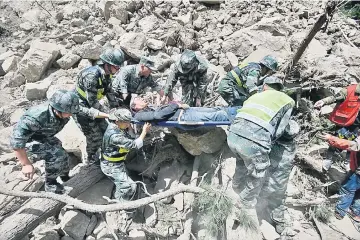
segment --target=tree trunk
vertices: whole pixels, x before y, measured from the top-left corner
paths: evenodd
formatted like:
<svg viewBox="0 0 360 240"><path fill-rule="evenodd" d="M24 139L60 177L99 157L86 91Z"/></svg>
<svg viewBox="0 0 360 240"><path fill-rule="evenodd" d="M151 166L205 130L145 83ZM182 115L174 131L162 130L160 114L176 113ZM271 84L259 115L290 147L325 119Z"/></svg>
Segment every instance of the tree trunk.
<svg viewBox="0 0 360 240"><path fill-rule="evenodd" d="M60 210L65 204L54 200L33 198L26 201L22 207L12 215L5 219L0 225L0 239L13 240L18 240L23 238L30 232L37 227L40 223ZM104 176L99 167L91 166L93 167L82 167L77 174L66 183L66 185L72 188L68 195L74 198L104 177Z"/></svg>

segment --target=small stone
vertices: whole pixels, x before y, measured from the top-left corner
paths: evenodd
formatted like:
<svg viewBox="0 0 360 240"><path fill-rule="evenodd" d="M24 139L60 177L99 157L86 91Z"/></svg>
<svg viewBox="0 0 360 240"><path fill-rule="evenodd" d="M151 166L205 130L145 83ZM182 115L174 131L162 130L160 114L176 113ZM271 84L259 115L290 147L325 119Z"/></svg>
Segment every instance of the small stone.
<svg viewBox="0 0 360 240"><path fill-rule="evenodd" d="M87 35L81 34L73 34L72 36L72 40L77 43L80 44L88 40L88 39Z"/></svg>
<svg viewBox="0 0 360 240"><path fill-rule="evenodd" d="M93 41L98 44L101 45L103 45L106 41L106 39L104 35L100 34L99 35L95 35L93 38Z"/></svg>
<svg viewBox="0 0 360 240"><path fill-rule="evenodd" d="M139 230L134 229L130 231L129 234L129 239L134 240L146 240L146 235L143 231L139 231Z"/></svg>
<svg viewBox="0 0 360 240"><path fill-rule="evenodd" d="M4 80L3 82L7 84L10 87L18 87L24 84L25 84L26 80L24 76L21 73L17 72L9 72L4 76Z"/></svg>
<svg viewBox="0 0 360 240"><path fill-rule="evenodd" d="M22 30L26 31L30 31L34 29L34 26L29 22L23 22L25 23L21 23L19 26Z"/></svg>
<svg viewBox="0 0 360 240"><path fill-rule="evenodd" d="M80 61L81 57L79 55L69 52L69 53L60 58L56 63L63 69L69 69L75 65L76 63Z"/></svg>
<svg viewBox="0 0 360 240"><path fill-rule="evenodd" d="M192 22L192 14L193 13L189 12L185 15L184 15L177 17L173 18L174 20L179 22L179 23L184 25L191 24Z"/></svg>
<svg viewBox="0 0 360 240"><path fill-rule="evenodd" d="M119 43L115 40L111 40L110 43L110 45L114 46L113 47Z"/></svg>
<svg viewBox="0 0 360 240"><path fill-rule="evenodd" d="M194 26L196 30L200 30L206 27L206 22L200 15L193 23Z"/></svg>
<svg viewBox="0 0 360 240"><path fill-rule="evenodd" d="M163 49L165 47L165 43L162 41L154 39L148 39L146 45L147 43L147 45L150 49L157 50Z"/></svg>
<svg viewBox="0 0 360 240"><path fill-rule="evenodd" d="M92 66L91 62L87 59L83 59L79 62L78 67L80 69L82 69Z"/></svg>
<svg viewBox="0 0 360 240"><path fill-rule="evenodd" d="M71 26L74 27L80 27L85 25L85 21L83 19L79 18L74 18L76 19L71 20Z"/></svg>
<svg viewBox="0 0 360 240"><path fill-rule="evenodd" d="M65 213L63 218L61 222L61 227L64 232L76 240L83 240L85 236L87 228L90 222L90 218L84 214L79 211L75 210L70 210Z"/></svg>
<svg viewBox="0 0 360 240"><path fill-rule="evenodd" d="M2 63L2 65L1 66L3 70L7 73L11 71L16 71L17 69L18 62L20 62L21 58L17 56L13 56L8 58Z"/></svg>

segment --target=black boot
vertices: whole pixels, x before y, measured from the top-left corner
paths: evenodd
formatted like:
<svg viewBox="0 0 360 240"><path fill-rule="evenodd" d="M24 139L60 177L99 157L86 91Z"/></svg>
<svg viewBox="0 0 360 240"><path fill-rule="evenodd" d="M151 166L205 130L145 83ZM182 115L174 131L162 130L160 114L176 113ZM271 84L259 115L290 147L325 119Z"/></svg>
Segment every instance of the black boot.
<svg viewBox="0 0 360 240"><path fill-rule="evenodd" d="M45 190L46 192L50 192L58 194L63 194L65 191L64 186L56 181L56 179L46 179L45 184Z"/></svg>
<svg viewBox="0 0 360 240"><path fill-rule="evenodd" d="M64 182L66 182L70 179L69 174L70 173L67 173L62 176L60 176L61 180Z"/></svg>

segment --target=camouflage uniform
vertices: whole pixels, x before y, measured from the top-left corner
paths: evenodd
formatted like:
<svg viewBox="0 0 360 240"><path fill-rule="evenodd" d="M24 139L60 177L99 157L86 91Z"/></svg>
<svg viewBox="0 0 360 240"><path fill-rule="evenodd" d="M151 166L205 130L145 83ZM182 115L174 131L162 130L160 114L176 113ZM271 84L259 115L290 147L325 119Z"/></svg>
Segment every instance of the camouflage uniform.
<svg viewBox="0 0 360 240"><path fill-rule="evenodd" d="M129 94L128 99L124 99L126 105L130 103L129 101L132 94L140 94L144 93L144 92L147 87L151 87L153 91L160 91L161 87L154 81L151 75L147 77L139 76L140 64L135 65L131 65L121 68L119 73L113 81L112 87L112 91L121 97L122 94Z"/></svg>
<svg viewBox="0 0 360 240"><path fill-rule="evenodd" d="M143 143L144 142L140 139L133 140L130 135L126 130L121 130L115 123L110 123L104 135L102 147L102 155L101 168L104 174L108 176L115 184L116 188L115 194L115 198L119 200L131 200L136 192L136 185L134 181L128 176L125 164L125 160L126 156L130 149L138 149L142 147ZM122 158L122 160L115 160L112 158L118 158Z"/></svg>
<svg viewBox="0 0 360 240"><path fill-rule="evenodd" d="M195 53L189 50L185 50L182 56L189 54L193 54L196 61L194 63L194 67L189 71L184 70L182 62L182 58L175 63L171 65L170 70L165 87L164 92L165 96L168 96L178 81L179 79L182 89L182 103L188 104L189 106L194 107L196 102L196 98L199 98L203 102L205 98L207 82L207 74L208 64L205 59L199 56L195 55Z"/></svg>
<svg viewBox="0 0 360 240"><path fill-rule="evenodd" d="M69 120L70 119L62 119L57 117L54 112L52 107L48 103L30 108L20 119L14 128L10 143L13 149L20 149L25 148L29 157L33 162L39 160L45 160L45 164L46 180L49 181L55 180L59 176L67 176L69 169L68 160L69 156L63 147L60 140L55 137L56 134L62 130ZM98 113L95 111L90 111L87 109L80 108L80 115L90 116Z"/></svg>
<svg viewBox="0 0 360 240"><path fill-rule="evenodd" d="M267 67L272 70L276 72L277 64L275 59L270 56L266 56L263 60L258 63L253 62L242 65L236 66L232 71L228 72L224 78L220 82L218 88L218 92L225 101L231 106L242 106L244 101L249 97L252 92L257 92L258 88L257 86L261 84L262 71L263 67Z"/></svg>
<svg viewBox="0 0 360 240"><path fill-rule="evenodd" d="M272 90L268 90L252 96L245 102L244 107L240 109L233 123L230 127L227 140L229 147L237 157L237 164L234 183L234 189L238 192L241 199L244 204L250 206L255 206L257 198L263 186L271 164L270 153L272 150L274 142L282 135L289 122L290 116L295 102L285 94ZM251 115L255 110L255 115L261 116L261 109L265 109L273 115L267 115L269 121L264 121ZM276 105L277 110L272 110L268 107L266 107L266 103L272 104ZM264 107L259 102L256 104L259 99L266 101ZM244 182L246 183L242 190L240 184ZM240 166L245 164L245 168ZM244 176L242 180L240 176Z"/></svg>
<svg viewBox="0 0 360 240"><path fill-rule="evenodd" d="M117 107L118 103L113 93L111 93L111 75L105 75L105 71L101 67L96 65L97 66L92 66L81 71L78 76L76 84L76 91L80 99L80 105L85 108L97 109L101 111L105 111L104 107L99 102L102 96L106 96L111 107ZM95 159L95 154L101 145L103 135L107 127L107 123L105 119L96 119L94 115L93 119L85 116L77 115L73 118L78 126L84 134L86 138L87 145L86 147L87 155L84 160L86 161L97 162Z"/></svg>

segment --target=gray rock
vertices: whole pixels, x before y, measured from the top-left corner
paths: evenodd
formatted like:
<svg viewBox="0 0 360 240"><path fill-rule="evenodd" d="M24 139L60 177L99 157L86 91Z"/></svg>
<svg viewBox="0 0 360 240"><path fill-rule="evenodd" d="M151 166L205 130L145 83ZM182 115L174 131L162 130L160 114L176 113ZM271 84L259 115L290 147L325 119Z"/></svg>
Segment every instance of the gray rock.
<svg viewBox="0 0 360 240"><path fill-rule="evenodd" d="M200 15L193 23L194 26L196 30L200 30L206 27L206 22Z"/></svg>
<svg viewBox="0 0 360 240"><path fill-rule="evenodd" d="M56 44L37 41L31 42L30 49L26 53L20 62L18 67L19 71L25 78L27 82L34 82L38 81L51 64L56 59L60 52L59 48Z"/></svg>
<svg viewBox="0 0 360 240"><path fill-rule="evenodd" d="M8 72L4 77L4 86L11 87L18 87L24 84L25 84L26 80L24 76L21 73L17 72Z"/></svg>
<svg viewBox="0 0 360 240"><path fill-rule="evenodd" d="M178 17L174 17L173 19L183 25L192 24L192 14L193 13L189 12L185 15L183 15Z"/></svg>
<svg viewBox="0 0 360 240"><path fill-rule="evenodd" d="M274 227L266 221L262 219L260 227L260 231L261 231L265 240L275 240L279 238L280 236L276 231Z"/></svg>
<svg viewBox="0 0 360 240"><path fill-rule="evenodd" d="M74 18L76 19L72 19L70 24L71 24L72 27L81 27L85 25L85 21L83 19L79 18Z"/></svg>
<svg viewBox="0 0 360 240"><path fill-rule="evenodd" d="M105 19L106 23L109 20L110 16L110 10L112 5L115 4L115 1L109 0L102 0L98 5L98 7L100 11Z"/></svg>
<svg viewBox="0 0 360 240"><path fill-rule="evenodd" d="M12 125L18 122L23 114L25 113L25 109L19 108L17 109L12 113L10 117L10 121L11 125Z"/></svg>
<svg viewBox="0 0 360 240"><path fill-rule="evenodd" d="M145 232L134 229L129 232L129 235L128 239L133 240L145 240L147 239L146 236Z"/></svg>
<svg viewBox="0 0 360 240"><path fill-rule="evenodd" d="M172 132L176 137L179 142L184 148L188 152L192 155L195 156L199 155L203 152L208 153L213 153L219 151L224 143L226 143L226 135L223 129L215 127L210 129L204 129L187 132L179 131L173 128Z"/></svg>
<svg viewBox="0 0 360 240"><path fill-rule="evenodd" d="M96 35L93 37L93 41L98 44L100 45L104 45L106 41L106 37L102 34L98 34L100 35Z"/></svg>
<svg viewBox="0 0 360 240"><path fill-rule="evenodd" d="M139 59L144 53L143 49L145 45L146 41L146 36L142 33L125 33L125 34L121 36L119 40L121 48L130 56L135 59Z"/></svg>
<svg viewBox="0 0 360 240"><path fill-rule="evenodd" d="M97 234L96 239L114 239L112 234L111 234L107 228L104 228Z"/></svg>
<svg viewBox="0 0 360 240"><path fill-rule="evenodd" d="M83 59L79 62L78 67L78 69L82 69L92 66L91 62L87 59Z"/></svg>
<svg viewBox="0 0 360 240"><path fill-rule="evenodd" d="M88 40L88 36L84 34L73 34L71 37L74 42L80 44L86 42Z"/></svg>
<svg viewBox="0 0 360 240"><path fill-rule="evenodd" d="M142 18L138 23L138 24L144 33L147 33L155 29L159 26L159 22L157 18L153 15L152 15Z"/></svg>
<svg viewBox="0 0 360 240"><path fill-rule="evenodd" d="M110 16L114 17L120 20L122 24L126 24L128 21L129 16L128 11L123 7L125 6L121 5L120 6L116 4L117 5L112 5L110 9Z"/></svg>
<svg viewBox="0 0 360 240"><path fill-rule="evenodd" d="M36 234L34 234L34 238L31 239L35 240L60 240L60 236L58 234L55 230L50 230L51 229L47 230L47 231Z"/></svg>
<svg viewBox="0 0 360 240"><path fill-rule="evenodd" d="M121 21L114 17L111 17L108 21L108 23L112 28L114 31L116 36L120 36L126 33L125 29L121 26Z"/></svg>
<svg viewBox="0 0 360 240"><path fill-rule="evenodd" d="M30 31L34 29L34 25L29 22L23 22L25 23L21 23L19 26L22 30L26 31Z"/></svg>
<svg viewBox="0 0 360 240"><path fill-rule="evenodd" d="M230 62L231 66L234 67L238 65L239 63L238 64L238 59L236 55L231 52L226 52L225 54L227 58Z"/></svg>
<svg viewBox="0 0 360 240"><path fill-rule="evenodd" d="M163 49L165 47L165 43L162 41L154 39L148 39L146 43L146 44L150 49L157 50Z"/></svg>
<svg viewBox="0 0 360 240"><path fill-rule="evenodd" d="M10 57L15 55L16 54L12 51L9 51L5 52L1 54L0 55L0 61L3 61Z"/></svg>
<svg viewBox="0 0 360 240"><path fill-rule="evenodd" d="M56 63L63 69L69 69L75 65L76 63L80 61L81 57L78 55L71 52L69 52L58 60L57 61Z"/></svg>
<svg viewBox="0 0 360 240"><path fill-rule="evenodd" d="M68 236L64 236L60 239L63 240L74 240L72 237Z"/></svg>
<svg viewBox="0 0 360 240"><path fill-rule="evenodd" d="M26 83L25 88L25 97L30 101L37 100L41 100L46 98L46 94L52 82L47 80L42 80L44 81L39 81L35 83Z"/></svg>
<svg viewBox="0 0 360 240"><path fill-rule="evenodd" d="M70 210L65 213L63 218L61 222L61 227L64 232L75 240L83 240L85 236L87 228L90 222L90 218L84 214L79 211L74 210Z"/></svg>
<svg viewBox="0 0 360 240"><path fill-rule="evenodd" d="M96 226L98 221L96 215L92 215L91 219L86 231L86 236L87 236L91 235Z"/></svg>
<svg viewBox="0 0 360 240"><path fill-rule="evenodd" d="M220 4L225 2L225 0L197 0L197 2L206 4L213 5Z"/></svg>
<svg viewBox="0 0 360 240"><path fill-rule="evenodd" d="M109 179L108 178L104 178L104 179L87 189L88 190L84 192L77 197L78 199L90 204L107 204L107 201L102 197L105 196L110 198L114 186L113 182Z"/></svg>
<svg viewBox="0 0 360 240"><path fill-rule="evenodd" d="M12 56L8 58L2 63L2 65L1 66L3 70L7 73L11 71L15 71L17 70L17 66L21 59L20 57L16 56Z"/></svg>
<svg viewBox="0 0 360 240"><path fill-rule="evenodd" d="M99 59L99 57L102 51L102 46L99 45L95 43L86 43L82 45L77 47L74 52L77 54L81 57L87 59L91 59L95 60Z"/></svg>
<svg viewBox="0 0 360 240"><path fill-rule="evenodd" d="M353 47L343 43L337 43L334 47L334 51L335 55L342 57L345 61L343 62L348 66L360 66L360 49L355 47Z"/></svg>

